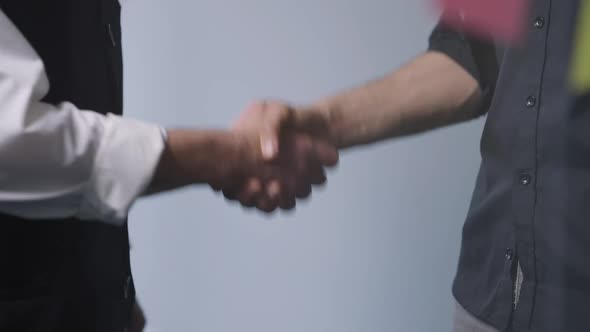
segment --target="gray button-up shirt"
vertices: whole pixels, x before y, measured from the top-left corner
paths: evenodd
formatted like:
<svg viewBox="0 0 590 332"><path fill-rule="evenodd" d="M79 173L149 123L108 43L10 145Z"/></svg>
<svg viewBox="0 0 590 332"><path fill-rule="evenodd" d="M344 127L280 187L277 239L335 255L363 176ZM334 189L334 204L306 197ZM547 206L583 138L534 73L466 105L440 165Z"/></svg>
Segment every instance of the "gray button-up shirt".
<svg viewBox="0 0 590 332"><path fill-rule="evenodd" d="M453 289L454 295L464 308L482 320L501 330L511 324L514 331L567 332L590 331L590 96L573 96L568 83L569 67L576 25L578 0L534 0L528 16L526 40L518 47L502 49L467 37L461 33L439 25L432 34L430 48L447 53L477 78L486 94L487 119L481 142L482 163L464 229L459 265ZM522 283L516 283L518 265L522 268Z"/></svg>

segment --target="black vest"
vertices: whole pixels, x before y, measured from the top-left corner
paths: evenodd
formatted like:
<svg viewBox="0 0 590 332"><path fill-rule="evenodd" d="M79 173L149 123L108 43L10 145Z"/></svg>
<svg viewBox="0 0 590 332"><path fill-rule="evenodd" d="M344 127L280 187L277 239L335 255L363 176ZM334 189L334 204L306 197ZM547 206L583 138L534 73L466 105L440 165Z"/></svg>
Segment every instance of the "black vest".
<svg viewBox="0 0 590 332"><path fill-rule="evenodd" d="M130 270L127 226L118 227L96 222L73 220L26 220L0 214L0 331L40 331L49 332L124 331L127 325L134 293ZM122 69L120 11L118 0L59 0L49 1L27 0L0 0L0 7L20 30L43 60L49 77L50 89L45 101L55 104L64 101L72 102L79 108L103 113L122 114Z"/></svg>

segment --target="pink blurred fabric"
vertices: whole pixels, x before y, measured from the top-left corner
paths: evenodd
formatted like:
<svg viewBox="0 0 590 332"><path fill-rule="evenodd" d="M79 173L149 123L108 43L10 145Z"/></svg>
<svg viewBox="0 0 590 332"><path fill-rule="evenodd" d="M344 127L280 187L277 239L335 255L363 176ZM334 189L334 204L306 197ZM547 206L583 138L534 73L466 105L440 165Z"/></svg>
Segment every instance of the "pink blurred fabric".
<svg viewBox="0 0 590 332"><path fill-rule="evenodd" d="M435 0L444 12L442 19L448 25L461 28L468 33L478 36L492 37L499 40L510 43L517 43L523 36L526 25L526 14L530 4L530 0Z"/></svg>

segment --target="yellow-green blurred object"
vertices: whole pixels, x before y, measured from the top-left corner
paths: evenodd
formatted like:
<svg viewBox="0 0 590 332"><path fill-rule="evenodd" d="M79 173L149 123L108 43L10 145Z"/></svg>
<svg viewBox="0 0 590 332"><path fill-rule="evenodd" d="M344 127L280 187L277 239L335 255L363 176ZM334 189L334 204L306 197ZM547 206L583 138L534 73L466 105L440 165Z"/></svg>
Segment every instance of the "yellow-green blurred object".
<svg viewBox="0 0 590 332"><path fill-rule="evenodd" d="M574 42L574 50L571 71L571 82L575 93L579 93L580 94L590 92L590 0L580 0L580 8L577 26L577 30Z"/></svg>

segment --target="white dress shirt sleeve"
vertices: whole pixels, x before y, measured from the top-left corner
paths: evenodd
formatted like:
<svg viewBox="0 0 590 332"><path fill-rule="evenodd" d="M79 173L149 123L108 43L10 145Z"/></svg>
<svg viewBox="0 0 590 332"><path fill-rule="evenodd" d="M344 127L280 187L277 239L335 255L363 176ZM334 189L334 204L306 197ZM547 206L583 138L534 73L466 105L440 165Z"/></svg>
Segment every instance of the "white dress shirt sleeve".
<svg viewBox="0 0 590 332"><path fill-rule="evenodd" d="M80 110L67 101L54 106L41 101L49 89L49 82L42 61L30 45L0 9L0 212L30 219L48 219L70 217L114 223L123 223L134 200L143 193L151 180L164 147L164 140L161 127L112 115L105 116L91 111Z"/></svg>

